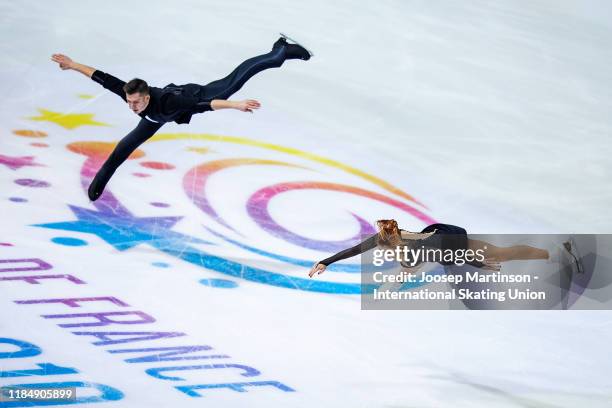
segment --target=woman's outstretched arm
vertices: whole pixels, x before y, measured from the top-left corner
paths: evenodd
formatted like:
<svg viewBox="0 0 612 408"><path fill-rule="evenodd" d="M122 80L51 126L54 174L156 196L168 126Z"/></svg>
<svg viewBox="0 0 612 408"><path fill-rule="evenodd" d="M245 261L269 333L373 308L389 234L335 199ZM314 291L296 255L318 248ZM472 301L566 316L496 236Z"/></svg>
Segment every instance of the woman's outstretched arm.
<svg viewBox="0 0 612 408"><path fill-rule="evenodd" d="M360 243L352 247L339 252L315 264L309 273L309 278L316 274L320 274L324 272L327 266L331 264L340 260L348 258L365 252L376 247L378 240L377 238L378 234L374 234Z"/></svg>

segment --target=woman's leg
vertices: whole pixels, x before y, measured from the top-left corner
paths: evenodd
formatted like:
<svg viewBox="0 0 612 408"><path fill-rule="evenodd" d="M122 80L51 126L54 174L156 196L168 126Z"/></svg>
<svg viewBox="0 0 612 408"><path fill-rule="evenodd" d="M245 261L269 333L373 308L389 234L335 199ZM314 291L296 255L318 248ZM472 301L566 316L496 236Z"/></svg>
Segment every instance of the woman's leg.
<svg viewBox="0 0 612 408"><path fill-rule="evenodd" d="M549 252L546 250L525 245L520 245L508 247L499 247L484 241L471 239L468 239L468 249L475 250L483 250L485 258L489 258L499 262L518 260L545 259L549 259Z"/></svg>

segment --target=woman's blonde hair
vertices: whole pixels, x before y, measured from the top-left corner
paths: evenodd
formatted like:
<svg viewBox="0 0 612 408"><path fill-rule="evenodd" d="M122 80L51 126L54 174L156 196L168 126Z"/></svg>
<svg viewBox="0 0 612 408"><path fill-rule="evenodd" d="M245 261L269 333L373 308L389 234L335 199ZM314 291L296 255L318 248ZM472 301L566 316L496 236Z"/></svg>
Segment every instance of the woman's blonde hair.
<svg viewBox="0 0 612 408"><path fill-rule="evenodd" d="M378 243L383 246L394 248L401 245L402 241L401 234L397 221L393 219L382 219L377 221L377 225L379 229L378 238Z"/></svg>

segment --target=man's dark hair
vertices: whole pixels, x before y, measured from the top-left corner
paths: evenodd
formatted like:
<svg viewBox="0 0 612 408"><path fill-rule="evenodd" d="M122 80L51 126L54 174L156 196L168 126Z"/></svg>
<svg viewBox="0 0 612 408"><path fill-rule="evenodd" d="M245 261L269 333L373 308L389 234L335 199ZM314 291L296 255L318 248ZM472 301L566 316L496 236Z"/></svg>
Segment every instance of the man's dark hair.
<svg viewBox="0 0 612 408"><path fill-rule="evenodd" d="M128 94L140 93L141 94L149 94L149 87L147 83L143 80L138 78L134 78L128 82L123 86L123 90Z"/></svg>

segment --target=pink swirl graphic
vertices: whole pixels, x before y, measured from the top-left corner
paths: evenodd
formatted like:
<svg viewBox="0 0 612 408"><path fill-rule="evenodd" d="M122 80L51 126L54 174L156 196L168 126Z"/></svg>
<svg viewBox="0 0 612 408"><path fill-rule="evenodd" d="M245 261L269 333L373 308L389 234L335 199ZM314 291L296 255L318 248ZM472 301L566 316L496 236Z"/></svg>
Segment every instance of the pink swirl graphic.
<svg viewBox="0 0 612 408"><path fill-rule="evenodd" d="M212 218L218 223L235 232L238 232L226 222L217 212L212 206L206 194L206 185L210 177L217 172L232 167L250 165L270 165L283 166L297 168L307 168L302 166L279 161L249 158L240 158L236 159L224 159L207 162L193 168L187 172L183 179L183 184L184 190L188 196L197 207Z"/></svg>
<svg viewBox="0 0 612 408"><path fill-rule="evenodd" d="M270 200L280 193L296 190L317 189L349 193L368 198L393 206L428 224L436 223L434 219L414 208L404 203L379 193L351 186L341 184L322 182L299 181L295 182L282 183L260 189L251 196L247 203L247 210L252 219L263 229L275 236L297 245L311 249L323 251L332 251L344 249L360 241L363 235L371 234L375 232L368 222L351 212L360 225L360 230L359 234L347 240L337 241L323 241L313 240L294 233L277 224L269 213L268 208Z"/></svg>

